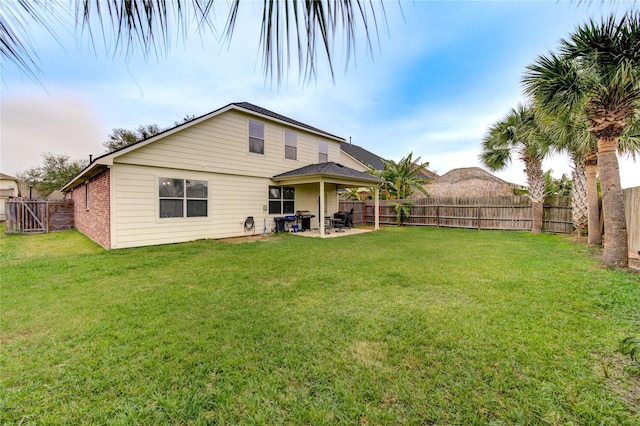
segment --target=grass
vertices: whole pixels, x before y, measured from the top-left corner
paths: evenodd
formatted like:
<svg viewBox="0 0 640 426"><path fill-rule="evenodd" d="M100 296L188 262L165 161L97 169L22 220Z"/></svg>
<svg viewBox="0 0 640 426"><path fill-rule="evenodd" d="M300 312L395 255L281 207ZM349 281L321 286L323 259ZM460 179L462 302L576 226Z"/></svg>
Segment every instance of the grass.
<svg viewBox="0 0 640 426"><path fill-rule="evenodd" d="M379 232L326 240L282 235L255 242L236 244L210 241L104 252L75 231L38 236L2 236L2 293L1 422L8 424L444 424L581 424L637 425L640 420L635 392L640 378L640 368L616 351L620 340L640 330L640 277L633 273L603 269L585 248L559 236L449 229L392 228Z"/></svg>

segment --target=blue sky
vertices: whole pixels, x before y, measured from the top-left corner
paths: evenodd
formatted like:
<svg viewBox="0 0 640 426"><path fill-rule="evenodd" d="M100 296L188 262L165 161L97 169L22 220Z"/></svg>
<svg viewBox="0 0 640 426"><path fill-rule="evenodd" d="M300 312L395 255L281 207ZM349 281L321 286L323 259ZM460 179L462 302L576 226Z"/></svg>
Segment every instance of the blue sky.
<svg viewBox="0 0 640 426"><path fill-rule="evenodd" d="M186 115L201 115L232 102L248 101L341 136L385 158L397 160L411 152L429 162L431 169L441 174L458 167L478 166L479 145L488 127L524 99L519 82L526 66L539 56L557 48L559 40L590 18L598 19L612 12L622 14L635 4L631 2L606 3L478 1L474 2L416 2L386 2L387 25L381 25L372 54L367 50L364 37L359 37L355 54L347 64L338 45L335 50L335 80L321 57L317 78L309 84L300 83L295 63L280 86L265 79L261 66L259 47L260 3L244 3L233 40L228 45L214 34L188 34L184 42L178 40L167 55L144 60L140 55L109 55L101 43L92 48L87 36L68 30L59 30L58 41L32 24L31 40L39 58L39 82L32 81L8 63L3 64L1 92L0 170L10 175L40 163L43 152L66 153L76 159L104 153L102 143L113 127L133 128L151 122L166 128ZM621 159L622 187L640 186L640 166L629 159ZM523 166L517 162L497 175L512 182L524 183ZM557 155L544 163L556 176L569 171L567 159Z"/></svg>

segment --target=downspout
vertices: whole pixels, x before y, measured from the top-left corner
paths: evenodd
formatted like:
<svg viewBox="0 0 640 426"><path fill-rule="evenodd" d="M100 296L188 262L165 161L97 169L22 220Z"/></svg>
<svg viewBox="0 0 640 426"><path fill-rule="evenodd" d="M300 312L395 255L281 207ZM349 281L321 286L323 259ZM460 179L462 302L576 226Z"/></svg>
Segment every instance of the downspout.
<svg viewBox="0 0 640 426"><path fill-rule="evenodd" d="M325 226L324 213L325 209L324 202L324 180L320 179L319 185L320 189L320 197L319 195L320 203L320 216L319 220L320 228L320 233L321 237L325 237Z"/></svg>

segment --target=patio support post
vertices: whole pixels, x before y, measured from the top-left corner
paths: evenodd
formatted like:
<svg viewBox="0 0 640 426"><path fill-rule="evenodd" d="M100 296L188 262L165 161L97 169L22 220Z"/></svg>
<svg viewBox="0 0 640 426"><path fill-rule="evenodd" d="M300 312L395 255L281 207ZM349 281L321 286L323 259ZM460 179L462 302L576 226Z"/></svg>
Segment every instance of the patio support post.
<svg viewBox="0 0 640 426"><path fill-rule="evenodd" d="M375 188L375 196L374 201L375 199L374 213L375 221L375 225L374 230L379 230L380 229L379 224L379 188L377 185Z"/></svg>
<svg viewBox="0 0 640 426"><path fill-rule="evenodd" d="M320 193L319 200L319 223L320 233L321 237L325 237L325 226L324 213L325 209L324 200L324 180L320 179L319 185L319 189Z"/></svg>

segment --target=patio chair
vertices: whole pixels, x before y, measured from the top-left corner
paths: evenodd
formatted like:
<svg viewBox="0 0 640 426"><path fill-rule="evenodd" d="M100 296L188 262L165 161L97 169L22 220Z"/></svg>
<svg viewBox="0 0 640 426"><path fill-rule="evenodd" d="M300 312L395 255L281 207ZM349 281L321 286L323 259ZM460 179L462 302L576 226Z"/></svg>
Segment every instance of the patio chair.
<svg viewBox="0 0 640 426"><path fill-rule="evenodd" d="M350 212L338 212L334 213L334 216L332 220L332 226L337 230L334 232L344 232L343 228L353 228L353 209L351 209Z"/></svg>

